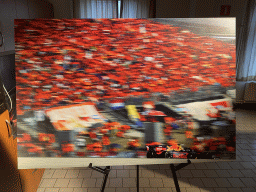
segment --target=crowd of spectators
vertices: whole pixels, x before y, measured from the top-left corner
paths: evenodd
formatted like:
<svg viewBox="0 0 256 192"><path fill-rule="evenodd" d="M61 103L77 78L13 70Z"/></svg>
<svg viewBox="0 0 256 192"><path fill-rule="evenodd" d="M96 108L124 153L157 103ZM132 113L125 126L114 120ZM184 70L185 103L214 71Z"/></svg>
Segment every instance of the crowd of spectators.
<svg viewBox="0 0 256 192"><path fill-rule="evenodd" d="M22 114L25 110L30 109L34 110L57 105L82 102L86 99L106 100L119 97L125 98L135 96L149 97L153 93L161 93L168 95L176 91L189 90L194 93L201 87L212 85L218 83L224 87L234 86L236 71L236 55L235 45L227 43L204 36L200 36L181 28L164 24L147 19L85 19L62 20L54 19L50 20L42 19L35 20L15 20L16 77L17 83L17 101L18 114Z"/></svg>

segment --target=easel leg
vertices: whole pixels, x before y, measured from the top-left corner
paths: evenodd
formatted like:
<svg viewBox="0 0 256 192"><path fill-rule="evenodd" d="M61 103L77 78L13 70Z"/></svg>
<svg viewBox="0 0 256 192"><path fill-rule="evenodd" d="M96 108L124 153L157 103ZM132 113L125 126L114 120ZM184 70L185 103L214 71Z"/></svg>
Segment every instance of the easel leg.
<svg viewBox="0 0 256 192"><path fill-rule="evenodd" d="M110 170L110 166L106 166L106 167L107 168L103 169L99 167L92 167L92 163L90 163L89 165L89 169L90 168L94 170L104 174L104 179L102 185L101 192L104 192L107 180Z"/></svg>
<svg viewBox="0 0 256 192"><path fill-rule="evenodd" d="M105 192L104 191L106 184L110 170L110 167L108 166L105 168L109 170L109 171L107 171L104 175L104 180L102 186L101 192Z"/></svg>
<svg viewBox="0 0 256 192"><path fill-rule="evenodd" d="M139 165L137 165L137 192L139 192Z"/></svg>
<svg viewBox="0 0 256 192"><path fill-rule="evenodd" d="M192 163L191 162L189 159L187 163L182 163L176 166L173 165L175 164L171 164L170 166L172 171L174 183L175 183L176 191L179 192L180 192L180 188L179 186L177 177L176 172L177 171L186 166Z"/></svg>
<svg viewBox="0 0 256 192"><path fill-rule="evenodd" d="M171 166L170 164L172 172L174 183L175 183L176 191L179 192L180 192L180 189L177 177L175 167L172 163Z"/></svg>

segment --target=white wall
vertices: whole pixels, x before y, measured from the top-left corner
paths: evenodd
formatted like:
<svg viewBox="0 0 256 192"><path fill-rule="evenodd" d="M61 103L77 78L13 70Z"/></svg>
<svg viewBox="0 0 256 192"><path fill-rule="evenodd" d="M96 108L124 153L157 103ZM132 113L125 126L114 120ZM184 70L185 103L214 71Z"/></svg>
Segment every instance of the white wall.
<svg viewBox="0 0 256 192"><path fill-rule="evenodd" d="M72 19L73 17L73 0L48 0L48 2L52 3L54 8L54 18L57 19Z"/></svg>

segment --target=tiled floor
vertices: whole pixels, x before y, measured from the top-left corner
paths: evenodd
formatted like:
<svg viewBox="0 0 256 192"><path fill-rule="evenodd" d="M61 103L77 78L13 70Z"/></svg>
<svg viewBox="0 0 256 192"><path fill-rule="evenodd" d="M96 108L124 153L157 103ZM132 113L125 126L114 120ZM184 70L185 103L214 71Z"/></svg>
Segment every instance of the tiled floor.
<svg viewBox="0 0 256 192"><path fill-rule="evenodd" d="M177 172L180 188L182 192L206 192L210 191L217 192L256 192L256 112L241 110L237 110L237 157L236 161L229 162L197 163L191 164ZM87 168L65 168L61 169L46 169L42 180L39 187L38 192L100 192L101 183L103 179L103 175ZM169 165L150 165L145 166L140 166L140 192L167 192L176 191ZM117 166L111 168L105 191L108 192L136 192L136 166Z"/></svg>

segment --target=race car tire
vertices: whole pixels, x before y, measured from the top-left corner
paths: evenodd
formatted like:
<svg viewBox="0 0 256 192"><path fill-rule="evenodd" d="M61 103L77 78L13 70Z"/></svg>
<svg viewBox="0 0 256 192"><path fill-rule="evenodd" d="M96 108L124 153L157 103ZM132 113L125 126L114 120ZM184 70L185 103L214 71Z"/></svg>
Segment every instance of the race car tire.
<svg viewBox="0 0 256 192"><path fill-rule="evenodd" d="M188 159L195 159L196 157L196 153L191 153L188 155Z"/></svg>
<svg viewBox="0 0 256 192"><path fill-rule="evenodd" d="M173 158L173 153L171 152L167 153L170 155L168 155L169 157L167 158Z"/></svg>
<svg viewBox="0 0 256 192"><path fill-rule="evenodd" d="M170 154L167 152L166 151L164 155L165 157L166 158L170 158Z"/></svg>
<svg viewBox="0 0 256 192"><path fill-rule="evenodd" d="M147 153L147 158L152 158L156 157L156 153L154 151L150 151L148 152Z"/></svg>

